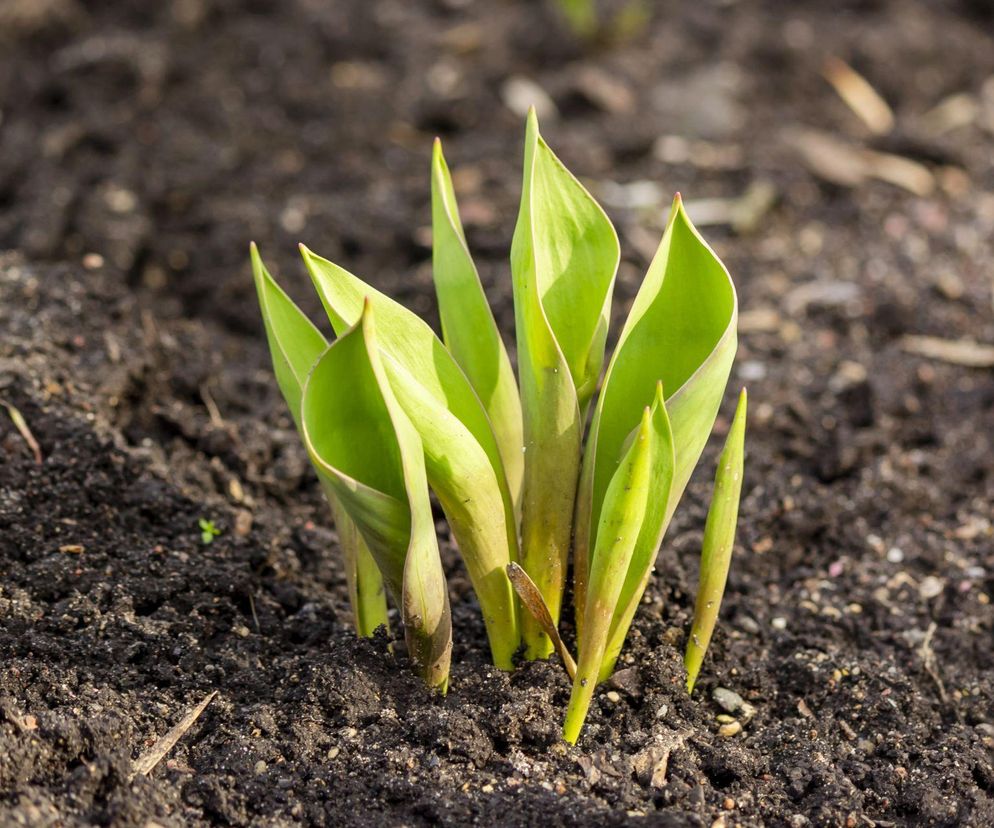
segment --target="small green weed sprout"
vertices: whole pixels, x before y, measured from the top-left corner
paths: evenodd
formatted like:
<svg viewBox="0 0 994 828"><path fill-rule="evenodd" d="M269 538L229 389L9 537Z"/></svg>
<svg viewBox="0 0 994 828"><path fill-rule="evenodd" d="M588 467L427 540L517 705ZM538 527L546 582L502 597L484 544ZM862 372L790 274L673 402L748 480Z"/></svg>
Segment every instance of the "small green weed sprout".
<svg viewBox="0 0 994 828"><path fill-rule="evenodd" d="M301 246L303 258L337 338L330 344L277 284L252 245L253 272L276 378L332 510L345 562L355 627L365 637L387 622L387 598L399 608L412 662L430 686L446 690L452 645L451 617L429 498L436 494L479 601L495 666L509 670L522 643L528 659L560 656L574 684L563 732L568 742L577 741L596 686L611 675L652 571L659 545L716 420L736 349L737 298L728 272L697 232L676 196L665 231L601 380L619 251L617 234L602 209L545 144L532 111L526 129L522 197L511 249L511 272L517 343L517 380L470 254L441 145L436 140L431 164L434 280L441 321L442 339L420 318L347 271ZM720 461L703 543L700 585L685 659L691 692L714 629L730 561L742 483L746 401L743 389ZM558 633L569 567L573 576L577 659Z"/></svg>
<svg viewBox="0 0 994 828"><path fill-rule="evenodd" d="M201 538L202 544L207 545L211 544L215 538L221 534L221 530L217 528L214 522L201 517L198 521L198 527L201 533Z"/></svg>
<svg viewBox="0 0 994 828"><path fill-rule="evenodd" d="M612 15L603 14L598 7L598 0L556 0L556 4L563 18L577 37L587 41L622 41L644 30L650 20L651 10L649 0L630 0L619 10Z"/></svg>

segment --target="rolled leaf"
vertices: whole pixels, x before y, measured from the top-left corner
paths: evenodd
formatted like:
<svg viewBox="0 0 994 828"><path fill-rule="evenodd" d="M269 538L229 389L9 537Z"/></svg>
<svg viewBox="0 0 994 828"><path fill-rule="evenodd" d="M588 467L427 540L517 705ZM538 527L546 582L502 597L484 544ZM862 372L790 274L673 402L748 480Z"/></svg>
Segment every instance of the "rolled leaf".
<svg viewBox="0 0 994 828"><path fill-rule="evenodd" d="M558 622L568 559L585 409L597 385L603 359L613 285L619 258L619 245L613 226L596 202L560 162L540 136L534 110L528 116L521 203L512 245L511 260L517 337L519 378L524 421L525 467L522 497L522 566L541 591L554 620ZM523 627L529 658L548 657L553 645L540 626L524 616Z"/></svg>
<svg viewBox="0 0 994 828"><path fill-rule="evenodd" d="M269 274L254 243L250 247L253 275L277 381L298 431L301 431L300 411L303 387L308 373L327 346L325 338ZM355 628L360 636L370 637L378 626L389 626L385 593L381 575L365 543L330 489L323 487L333 514L343 556Z"/></svg>
<svg viewBox="0 0 994 828"><path fill-rule="evenodd" d="M590 529L598 524L607 489L620 459L626 438L638 422L640 409L660 378L667 392L666 407L672 427L675 461L673 480L659 537L643 537L653 548L639 550L640 557L653 556L710 434L728 378L736 347L737 297L727 270L693 227L677 195L662 240L637 295L608 368L587 441L577 509L574 560L579 601L584 600L590 557ZM607 650L604 671L610 673L646 582L633 574L623 589ZM582 629L583 615L577 619Z"/></svg>
<svg viewBox="0 0 994 828"><path fill-rule="evenodd" d="M524 466L521 405L514 373L466 242L450 174L443 155L440 139L436 139L432 159L433 276L439 308L444 343L469 380L484 406L494 431L513 502L518 503Z"/></svg>
<svg viewBox="0 0 994 828"><path fill-rule="evenodd" d="M672 436L660 387L651 406L644 409L643 417L609 484L600 518L590 572L589 588L578 655L578 663L564 728L564 739L575 744L587 714L594 689L598 683L613 620L623 597L623 590L633 574L640 575L651 566L652 560L645 560L644 551L648 546L643 536L655 538L662 521L673 475L674 459Z"/></svg>
<svg viewBox="0 0 994 828"><path fill-rule="evenodd" d="M394 397L378 353L372 312L368 304L355 327L344 333L318 358L303 387L301 421L304 443L323 484L332 490L366 543L396 601L401 608L409 652L416 668L430 686L446 689L451 651L451 621L446 587L434 529L420 438Z"/></svg>
<svg viewBox="0 0 994 828"><path fill-rule="evenodd" d="M743 477L747 397L744 387L741 392L732 424L718 462L714 488L704 534L700 567L699 583L692 626L685 653L685 666L688 672L687 683L688 694L692 692L710 642L717 621L733 550Z"/></svg>
<svg viewBox="0 0 994 828"><path fill-rule="evenodd" d="M483 613L495 665L510 670L520 640L516 600L505 570L508 563L517 558L517 539L513 507L499 451L487 414L462 370L428 325L415 315L343 269L302 247L303 257L334 328L339 335L360 317L365 296L376 314L381 332L377 341L385 373L401 407L421 438L429 483L437 495L460 550Z"/></svg>

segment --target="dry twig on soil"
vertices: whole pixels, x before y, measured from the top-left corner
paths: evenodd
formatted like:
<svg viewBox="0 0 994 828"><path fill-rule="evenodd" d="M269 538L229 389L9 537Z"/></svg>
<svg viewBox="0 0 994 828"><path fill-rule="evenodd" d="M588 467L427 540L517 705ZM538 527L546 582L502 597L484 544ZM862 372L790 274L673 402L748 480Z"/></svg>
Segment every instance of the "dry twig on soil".
<svg viewBox="0 0 994 828"><path fill-rule="evenodd" d="M197 705L193 708L172 728L163 736L147 751L136 760L133 767L132 778L141 775L148 775L193 725L217 694L216 690L210 693Z"/></svg>

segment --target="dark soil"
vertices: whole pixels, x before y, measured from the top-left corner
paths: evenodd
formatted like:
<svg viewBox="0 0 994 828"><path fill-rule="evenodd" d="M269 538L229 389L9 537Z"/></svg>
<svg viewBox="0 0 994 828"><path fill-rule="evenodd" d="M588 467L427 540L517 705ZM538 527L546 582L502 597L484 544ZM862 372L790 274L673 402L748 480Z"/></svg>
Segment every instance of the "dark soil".
<svg viewBox="0 0 994 828"><path fill-rule="evenodd" d="M162 2L0 1L0 249L0 398L20 412L40 446L41 464L0 406L0 825L616 825L643 818L660 825L994 825L994 378L992 372L908 354L907 334L994 342L994 26L989 2L660 2L648 28L625 43L581 47L545 3L177 0ZM328 516L272 378L246 261L251 237L307 309L317 311L293 246L300 239L432 318L427 170L431 136L443 135L472 246L505 332L512 320L506 260L518 192L522 119L504 104L510 75L537 81L560 111L542 120L550 144L601 194L624 240L616 303L620 315L635 292L674 189L695 200L737 197L753 182L771 183L779 199L751 233L703 228L736 277L744 312L735 386L747 382L752 400L746 480L737 554L716 639L694 698L683 693L681 664L716 446L709 449L676 517L614 683L599 694L578 748L558 739L569 684L557 664L530 664L507 676L488 666L483 631L465 576L449 552L456 639L450 694L432 698L381 639L357 641L350 629L344 581ZM804 126L923 163L938 185L927 197L875 180L853 188L820 182L788 147L791 133ZM819 74L826 55L847 59L891 102L897 127L873 139ZM214 689L218 696L150 775L131 778L133 761ZM737 735L720 736L715 687L731 689L756 709ZM954 93L970 104L959 122L925 114ZM632 191L606 183L659 182L645 210L632 207ZM198 519L214 520L222 534L204 545Z"/></svg>

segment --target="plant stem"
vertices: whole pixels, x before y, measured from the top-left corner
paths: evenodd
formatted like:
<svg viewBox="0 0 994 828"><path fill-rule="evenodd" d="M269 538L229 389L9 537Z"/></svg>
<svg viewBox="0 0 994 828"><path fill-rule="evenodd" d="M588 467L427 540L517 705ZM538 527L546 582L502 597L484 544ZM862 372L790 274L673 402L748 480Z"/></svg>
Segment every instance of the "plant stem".
<svg viewBox="0 0 994 828"><path fill-rule="evenodd" d="M383 626L389 629L386 595L382 575L369 550L352 521L329 486L322 481L322 487L331 507L344 560L350 601L355 629L359 637L372 637L378 627Z"/></svg>

